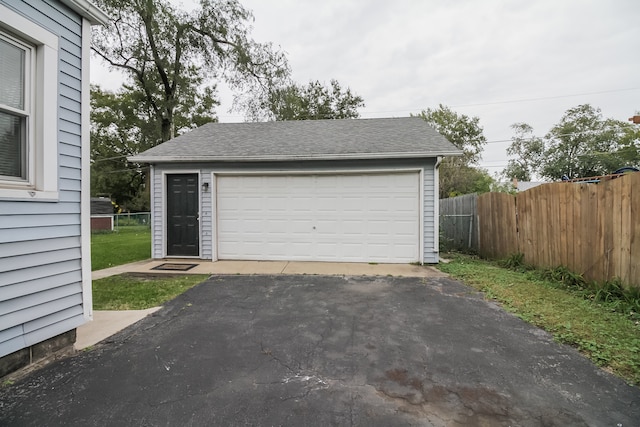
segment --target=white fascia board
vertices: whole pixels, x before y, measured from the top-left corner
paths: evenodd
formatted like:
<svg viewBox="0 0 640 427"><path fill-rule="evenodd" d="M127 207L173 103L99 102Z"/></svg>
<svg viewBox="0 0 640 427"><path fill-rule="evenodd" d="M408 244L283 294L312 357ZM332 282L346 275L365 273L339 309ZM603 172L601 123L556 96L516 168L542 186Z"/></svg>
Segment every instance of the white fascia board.
<svg viewBox="0 0 640 427"><path fill-rule="evenodd" d="M111 20L109 16L88 0L62 0L60 1L89 21L91 25L107 25Z"/></svg>
<svg viewBox="0 0 640 427"><path fill-rule="evenodd" d="M197 156L151 156L139 155L126 158L129 162L140 163L183 163L187 162L191 163L196 162L253 162L276 161L326 160L360 160L385 159L434 158L440 156L458 156L463 155L459 152L439 152L435 153L371 153L363 154L359 153L349 154L336 154L275 156L254 156L232 157L199 155Z"/></svg>

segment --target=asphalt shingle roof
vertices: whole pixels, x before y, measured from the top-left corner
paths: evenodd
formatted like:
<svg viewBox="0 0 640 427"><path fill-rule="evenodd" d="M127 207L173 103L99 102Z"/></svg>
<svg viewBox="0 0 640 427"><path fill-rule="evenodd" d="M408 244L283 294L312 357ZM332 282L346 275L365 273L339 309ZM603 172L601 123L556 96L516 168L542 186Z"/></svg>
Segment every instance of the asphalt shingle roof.
<svg viewBox="0 0 640 427"><path fill-rule="evenodd" d="M462 152L419 117L402 118L325 120L264 122L256 123L209 123L130 158L131 161L148 163L206 161L257 161L390 158L419 158L449 155L458 156Z"/></svg>

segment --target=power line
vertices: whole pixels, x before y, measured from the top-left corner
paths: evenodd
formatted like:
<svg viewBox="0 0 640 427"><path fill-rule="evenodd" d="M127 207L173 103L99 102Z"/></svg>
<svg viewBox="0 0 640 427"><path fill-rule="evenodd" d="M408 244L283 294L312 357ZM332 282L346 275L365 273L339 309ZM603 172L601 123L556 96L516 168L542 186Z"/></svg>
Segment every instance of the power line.
<svg viewBox="0 0 640 427"><path fill-rule="evenodd" d="M569 136L596 134L600 132L605 132L611 130L619 130L619 128L614 126L608 126L601 129L591 130L577 131L563 134L553 135L554 138L559 138ZM512 142L512 139L504 139L500 140L485 141L486 144L497 143ZM528 141L536 139L543 139L547 137L535 136L530 136L532 137L520 138L520 140L524 141Z"/></svg>
<svg viewBox="0 0 640 427"><path fill-rule="evenodd" d="M539 101L585 96L634 91L640 90L640 88L625 88L621 89L615 89L599 91L570 94L530 98L524 98L509 100L463 104L447 105L448 107L455 108L509 104L516 103ZM416 108L400 110L372 111L361 112L360 115L363 117L378 114L400 114L404 115L411 114L417 111L423 111L425 107L418 107ZM228 114L224 115L219 115L218 118L241 118L245 116L241 114Z"/></svg>
<svg viewBox="0 0 640 427"><path fill-rule="evenodd" d="M457 108L462 107L479 106L494 105L515 103L536 101L553 99L557 99L582 96L603 94L612 93L640 90L640 88L628 88L624 89L618 89L601 91L593 92L589 92L574 94L570 94L553 96L530 98L526 98L511 100L500 101L481 103L465 104L453 105L449 106Z"/></svg>
<svg viewBox="0 0 640 427"><path fill-rule="evenodd" d="M131 171L137 172L139 173L145 170L149 169L149 166L143 166L145 167L132 168L128 168L115 170L105 171L100 171L99 174L109 174L126 172Z"/></svg>
<svg viewBox="0 0 640 427"><path fill-rule="evenodd" d="M118 159L129 156L129 154L124 154L126 155L122 155L105 158L101 158L96 160L93 160L93 163L97 163L99 162L111 160Z"/></svg>

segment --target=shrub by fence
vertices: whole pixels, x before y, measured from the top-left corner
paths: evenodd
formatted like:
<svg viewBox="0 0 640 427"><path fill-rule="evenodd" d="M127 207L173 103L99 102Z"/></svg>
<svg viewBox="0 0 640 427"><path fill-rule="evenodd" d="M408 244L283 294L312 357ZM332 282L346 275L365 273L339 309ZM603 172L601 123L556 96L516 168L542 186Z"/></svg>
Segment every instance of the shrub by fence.
<svg viewBox="0 0 640 427"><path fill-rule="evenodd" d="M595 184L565 183L551 183L530 189L515 196L499 193L486 193L478 197L479 241L479 254L491 258L505 257L514 253L523 253L525 262L540 267L554 267L562 265L590 280L603 281L619 277L624 283L640 288L640 173L632 173L616 179Z"/></svg>

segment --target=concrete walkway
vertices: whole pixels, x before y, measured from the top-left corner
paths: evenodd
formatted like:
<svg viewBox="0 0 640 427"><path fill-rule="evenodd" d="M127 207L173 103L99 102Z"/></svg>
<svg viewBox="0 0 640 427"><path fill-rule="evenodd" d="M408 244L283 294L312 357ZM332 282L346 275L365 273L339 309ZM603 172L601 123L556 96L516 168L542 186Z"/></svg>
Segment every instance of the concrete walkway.
<svg viewBox="0 0 640 427"><path fill-rule="evenodd" d="M195 259L166 259L164 260L146 260L92 272L92 279L95 280L110 276L126 273L181 274L207 274L211 275L248 274L272 275L285 274L337 275L354 276L383 276L406 277L446 277L446 274L441 272L434 267L409 264L377 264L355 263L315 262L272 261L218 261L214 262ZM196 264L196 266L187 271L167 270L157 270L153 269L163 264Z"/></svg>
<svg viewBox="0 0 640 427"><path fill-rule="evenodd" d="M448 276L433 267L405 264L376 264L354 263L310 262L269 261L218 261L214 262L195 259L169 259L165 260L146 260L118 266L92 272L92 281L111 276L127 273L163 275L189 274L226 275L299 275L380 276L432 278ZM132 324L136 323L161 308L155 307L144 310L110 311L94 311L93 320L83 325L77 329L77 339L75 345L76 350L81 350L94 345ZM171 270L153 270L164 263L175 264L198 264L187 271Z"/></svg>
<svg viewBox="0 0 640 427"><path fill-rule="evenodd" d="M94 311L93 316L93 320L77 328L77 337L74 346L75 350L81 350L92 346L109 337L130 325L140 321L148 315L153 313L162 307L154 307L149 309L141 310L109 311Z"/></svg>

